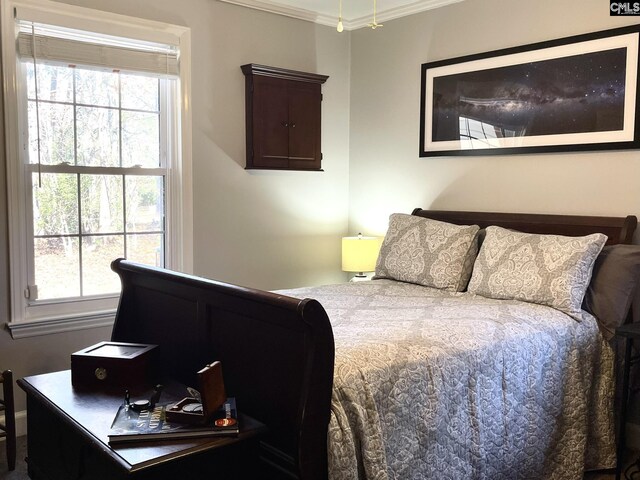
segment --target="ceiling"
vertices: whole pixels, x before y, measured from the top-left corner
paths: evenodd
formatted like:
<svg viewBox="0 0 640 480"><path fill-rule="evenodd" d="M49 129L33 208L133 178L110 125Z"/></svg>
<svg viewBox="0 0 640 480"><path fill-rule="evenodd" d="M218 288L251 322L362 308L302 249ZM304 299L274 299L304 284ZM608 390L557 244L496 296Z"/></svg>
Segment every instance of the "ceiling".
<svg viewBox="0 0 640 480"><path fill-rule="evenodd" d="M338 23L339 0L220 0L222 1L313 22L323 25L334 26ZM376 19L378 23L459 2L465 0L376 0ZM367 26L372 21L373 5L373 0L342 0L342 13L344 30L353 30Z"/></svg>

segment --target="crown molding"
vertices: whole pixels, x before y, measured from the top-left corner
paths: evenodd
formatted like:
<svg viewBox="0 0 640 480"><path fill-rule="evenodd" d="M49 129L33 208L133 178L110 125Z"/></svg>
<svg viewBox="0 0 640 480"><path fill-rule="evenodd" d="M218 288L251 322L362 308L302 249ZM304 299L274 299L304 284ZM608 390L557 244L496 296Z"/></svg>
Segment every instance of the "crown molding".
<svg viewBox="0 0 640 480"><path fill-rule="evenodd" d="M269 1L251 0L220 0L220 1L237 5L244 6L255 9L292 17L314 22L318 14L308 10L300 8L294 8L273 2Z"/></svg>
<svg viewBox="0 0 640 480"><path fill-rule="evenodd" d="M331 27L335 27L338 21L338 17L317 12L280 3L270 0L220 0L220 1L289 17L303 20ZM402 17L464 1L465 0L418 0L418 1L405 5L377 12L376 17L377 21L381 22L396 19ZM355 30L367 26L371 21L371 14L353 19L348 19L343 17L343 22L344 30Z"/></svg>
<svg viewBox="0 0 640 480"><path fill-rule="evenodd" d="M376 20L380 23L391 20L438 8L452 4L461 2L465 0L419 0L409 4L376 12ZM349 20L350 30L355 30L366 26L372 22L372 13L368 15Z"/></svg>

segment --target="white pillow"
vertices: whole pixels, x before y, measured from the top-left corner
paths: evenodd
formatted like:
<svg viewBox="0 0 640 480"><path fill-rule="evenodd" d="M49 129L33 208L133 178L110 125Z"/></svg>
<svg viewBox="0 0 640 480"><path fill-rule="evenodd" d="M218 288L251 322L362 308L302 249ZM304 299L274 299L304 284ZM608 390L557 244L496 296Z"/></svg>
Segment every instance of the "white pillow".
<svg viewBox="0 0 640 480"><path fill-rule="evenodd" d="M386 278L454 291L461 291L465 289L469 279L478 248L477 238L478 226L461 226L407 214L391 214L389 224L389 228L384 238L376 265L375 278Z"/></svg>
<svg viewBox="0 0 640 480"><path fill-rule="evenodd" d="M582 237L530 234L509 230L495 226L491 226L486 229L486 235L474 265L468 291L482 296L499 299L513 299L551 306L579 319L584 296L591 278L594 262L607 240L606 234L594 234Z"/></svg>

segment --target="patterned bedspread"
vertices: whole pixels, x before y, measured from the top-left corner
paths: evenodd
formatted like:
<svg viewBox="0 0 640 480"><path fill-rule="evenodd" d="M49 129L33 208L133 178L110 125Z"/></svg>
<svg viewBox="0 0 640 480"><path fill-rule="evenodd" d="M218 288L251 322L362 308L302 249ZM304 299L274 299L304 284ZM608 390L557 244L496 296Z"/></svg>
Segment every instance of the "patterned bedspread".
<svg viewBox="0 0 640 480"><path fill-rule="evenodd" d="M613 418L613 353L601 337L594 318L585 312L581 323L550 307L515 301L493 300L465 293L455 293L388 280L363 282L283 291L298 298L316 298L325 307L333 326L336 350L334 384L328 442L330 480L357 479L446 479L457 480L480 479L582 479L584 468L611 467L615 462Z"/></svg>

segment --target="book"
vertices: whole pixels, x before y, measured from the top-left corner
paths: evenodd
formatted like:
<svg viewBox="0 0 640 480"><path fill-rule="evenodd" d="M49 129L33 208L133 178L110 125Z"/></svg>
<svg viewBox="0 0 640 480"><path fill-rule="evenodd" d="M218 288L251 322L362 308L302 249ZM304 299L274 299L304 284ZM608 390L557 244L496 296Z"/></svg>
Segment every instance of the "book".
<svg viewBox="0 0 640 480"><path fill-rule="evenodd" d="M239 435L239 425L235 397L229 397L213 417L211 421L204 425L199 425L170 422L166 421L166 409L169 404L158 404L151 410L144 410L137 412L125 405L120 406L112 424L108 437L109 444L115 444L166 439L194 438L225 435Z"/></svg>

